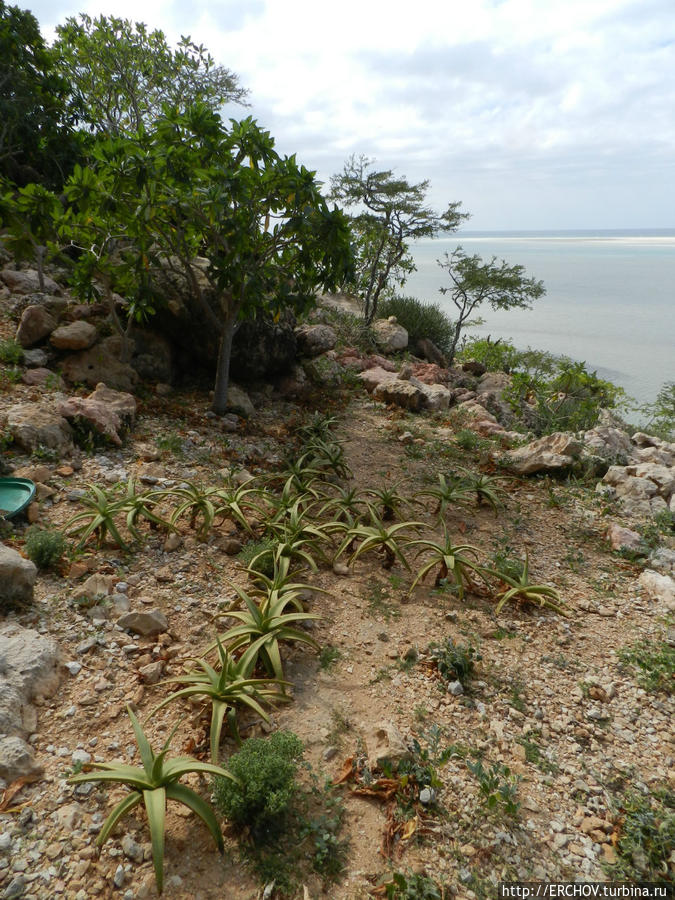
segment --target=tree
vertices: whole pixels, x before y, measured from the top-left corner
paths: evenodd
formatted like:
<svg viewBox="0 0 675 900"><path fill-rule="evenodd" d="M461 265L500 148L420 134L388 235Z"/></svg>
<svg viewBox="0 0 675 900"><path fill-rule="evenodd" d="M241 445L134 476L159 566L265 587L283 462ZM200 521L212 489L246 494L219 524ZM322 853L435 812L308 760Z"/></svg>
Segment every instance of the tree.
<svg viewBox="0 0 675 900"><path fill-rule="evenodd" d="M93 19L84 13L79 18L69 17L64 24L57 27L58 38L54 45L59 61L59 71L69 81L74 96L82 109L92 130L115 136L133 134L142 127L149 128L162 111L163 103L183 111L198 100L215 110L228 101L243 103L248 92L239 85L237 76L228 69L216 65L204 47L193 42L184 36L173 51L160 30L148 31L146 25L111 16Z"/></svg>
<svg viewBox="0 0 675 900"><path fill-rule="evenodd" d="M59 188L78 157L82 138L74 129L77 119L77 109L70 103L68 82L57 71L54 53L44 43L36 18L28 11L0 0L0 176L20 186L33 182L43 183L52 188Z"/></svg>
<svg viewBox="0 0 675 900"><path fill-rule="evenodd" d="M174 110L156 122L154 131L100 144L91 169L77 169L67 188L71 239L85 251L79 261L83 282L96 276L109 299L121 281L132 300L135 317L154 312L161 275L169 272L181 281L189 304L220 338L213 408L218 415L226 411L232 338L240 322L263 310L277 315L288 305L298 312L313 304L318 286L332 287L349 273L351 261L349 227L341 211L329 209L312 172L297 164L294 156L283 158L275 152L273 138L250 118L224 127L218 115L201 103L182 114Z"/></svg>
<svg viewBox="0 0 675 900"><path fill-rule="evenodd" d="M453 287L440 287L441 294L449 294L460 315L455 323L454 335L448 355L450 364L454 358L461 331L474 311L485 302L493 309L531 308L531 303L545 293L543 282L524 277L524 267L520 265L509 266L504 259L498 264L495 256L487 263L478 255L469 256L458 246L452 254L445 253L444 260L437 260L439 266L447 271Z"/></svg>
<svg viewBox="0 0 675 900"><path fill-rule="evenodd" d="M44 292L44 263L58 238L58 223L64 213L58 196L39 184L31 183L15 191L11 191L0 198L0 220L6 225L7 233L4 237L4 244L18 262L29 259L35 263L38 275L39 290Z"/></svg>
<svg viewBox="0 0 675 900"><path fill-rule="evenodd" d="M445 212L438 214L425 204L429 181L411 185L405 178L396 178L391 171L370 171L374 161L362 156L353 156L346 162L343 172L332 177L330 197L347 208L358 207L360 212L351 217L352 228L356 241L356 268L352 286L362 297L366 322L370 323L376 315L379 298L393 287L392 282L403 285L407 274L416 270L406 241L432 237L455 230L466 215L459 212L460 203L450 204Z"/></svg>

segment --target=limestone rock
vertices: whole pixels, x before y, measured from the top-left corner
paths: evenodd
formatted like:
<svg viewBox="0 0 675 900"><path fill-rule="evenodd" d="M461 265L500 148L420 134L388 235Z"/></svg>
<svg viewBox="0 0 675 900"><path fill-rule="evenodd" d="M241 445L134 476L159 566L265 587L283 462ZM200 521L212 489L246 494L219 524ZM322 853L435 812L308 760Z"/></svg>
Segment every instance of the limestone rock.
<svg viewBox="0 0 675 900"><path fill-rule="evenodd" d="M16 270L5 268L0 273L0 281L1 279L13 294L29 294L41 291L45 293L51 294L60 292L60 287L53 279L44 274L44 287L41 289L37 271L32 269L20 270Z"/></svg>
<svg viewBox="0 0 675 900"><path fill-rule="evenodd" d="M358 377L363 383L366 389L369 393L373 392L377 386L383 383L396 380L396 373L388 371L379 366L374 367L366 369L360 373Z"/></svg>
<svg viewBox="0 0 675 900"><path fill-rule="evenodd" d="M41 305L33 305L27 307L23 312L16 334L16 341L24 348L29 348L38 343L52 333L57 326L56 319Z"/></svg>
<svg viewBox="0 0 675 900"><path fill-rule="evenodd" d="M417 387L423 392L424 396L423 407L431 411L445 410L449 408L452 395L450 391L443 385L438 383L426 384L413 377L408 382Z"/></svg>
<svg viewBox="0 0 675 900"><path fill-rule="evenodd" d="M112 593L114 576L98 574L93 574L82 584L73 591L72 598L75 602L92 606Z"/></svg>
<svg viewBox="0 0 675 900"><path fill-rule="evenodd" d="M433 363L419 363L412 366L411 375L420 381L428 385L436 384L447 385L447 373L444 369Z"/></svg>
<svg viewBox="0 0 675 900"><path fill-rule="evenodd" d="M398 380L381 381L373 390L373 396L385 403L397 405L414 412L418 411L426 404L426 395L423 389L408 381Z"/></svg>
<svg viewBox="0 0 675 900"><path fill-rule="evenodd" d="M96 390L86 398L72 397L57 404L57 411L65 418L69 420L84 419L90 424L92 428L118 446L122 444L120 433L124 427L128 429L133 424L136 410L136 401L130 394L113 390L101 383L97 385Z"/></svg>
<svg viewBox="0 0 675 900"><path fill-rule="evenodd" d="M405 349L408 345L408 331L396 322L395 316L388 319L379 319L374 321L371 325L371 329L375 341L379 349L384 353L391 353Z"/></svg>
<svg viewBox="0 0 675 900"><path fill-rule="evenodd" d="M41 446L56 450L62 455L69 453L73 448L72 431L67 421L50 406L46 404L30 403L22 403L11 407L7 413L6 423L14 441L26 451L33 452L37 447Z"/></svg>
<svg viewBox="0 0 675 900"><path fill-rule="evenodd" d="M476 391L478 395L491 393L500 394L511 384L512 379L509 374L502 372L485 372L479 379Z"/></svg>
<svg viewBox="0 0 675 900"><path fill-rule="evenodd" d="M611 523L608 528L607 533L607 537L610 542L612 550L628 549L629 550L638 549L642 544L642 539L640 534L627 528L621 526L616 523Z"/></svg>
<svg viewBox="0 0 675 900"><path fill-rule="evenodd" d="M228 388L227 401L227 408L245 418L251 418L255 413L255 409L247 393L242 389L231 383Z"/></svg>
<svg viewBox="0 0 675 900"><path fill-rule="evenodd" d="M63 381L59 375L49 369L41 367L27 369L23 374L21 378L22 382L30 386L38 386L46 389L50 388L58 390L62 390L65 386Z"/></svg>
<svg viewBox="0 0 675 900"><path fill-rule="evenodd" d="M630 438L625 432L615 427L604 425L598 425L584 433L583 440L586 450L604 458L616 460L628 457L633 448Z"/></svg>
<svg viewBox="0 0 675 900"><path fill-rule="evenodd" d="M580 454L583 446L573 435L563 432L558 432L541 438L510 452L506 465L507 469L515 474L524 475L540 472L557 472L569 468Z"/></svg>
<svg viewBox="0 0 675 900"><path fill-rule="evenodd" d="M162 611L156 608L151 610L132 611L124 615L118 619L117 625L122 628L133 632L143 636L147 636L162 633L168 631L168 621Z"/></svg>
<svg viewBox="0 0 675 900"><path fill-rule="evenodd" d="M303 367L306 375L314 384L328 386L336 385L340 382L342 371L340 364L334 359L330 358L327 354L304 361Z"/></svg>
<svg viewBox="0 0 675 900"><path fill-rule="evenodd" d="M35 759L33 752L27 743L17 735L0 736L0 777L9 783L25 776L40 776L43 772L43 768Z"/></svg>
<svg viewBox="0 0 675 900"><path fill-rule="evenodd" d="M97 337L97 331L94 325L85 321L79 320L57 328L51 333L50 342L54 347L60 350L68 350L75 351L88 349L93 345Z"/></svg>
<svg viewBox="0 0 675 900"><path fill-rule="evenodd" d="M395 767L400 761L411 759L411 751L401 733L392 723L379 722L367 734L365 740L368 756L368 762L371 769L379 768L386 761L390 761Z"/></svg>
<svg viewBox="0 0 675 900"><path fill-rule="evenodd" d="M15 550L0 543L0 612L9 608L18 607L30 604L33 600L33 590L37 575L37 568L33 562L24 558Z"/></svg>
<svg viewBox="0 0 675 900"><path fill-rule="evenodd" d="M135 419L137 408L136 399L130 393L110 388L106 383L102 382L96 385L96 389L89 395L87 399L105 404L114 410L121 420L126 428L130 428L133 424Z"/></svg>
<svg viewBox="0 0 675 900"><path fill-rule="evenodd" d="M71 383L81 383L94 387L100 383L105 383L108 387L121 391L132 391L138 380L138 374L130 364L124 363L103 342L89 349L71 355L64 360L62 367L62 373L64 378Z"/></svg>
<svg viewBox="0 0 675 900"><path fill-rule="evenodd" d="M304 325L296 329L295 333L300 354L305 356L314 357L333 349L337 341L337 336L333 328L325 324L315 324L311 325Z"/></svg>
<svg viewBox="0 0 675 900"><path fill-rule="evenodd" d="M656 601L662 602L668 610L675 610L675 581L671 576L659 573L649 569L645 569L641 574L639 578L639 583L649 598Z"/></svg>

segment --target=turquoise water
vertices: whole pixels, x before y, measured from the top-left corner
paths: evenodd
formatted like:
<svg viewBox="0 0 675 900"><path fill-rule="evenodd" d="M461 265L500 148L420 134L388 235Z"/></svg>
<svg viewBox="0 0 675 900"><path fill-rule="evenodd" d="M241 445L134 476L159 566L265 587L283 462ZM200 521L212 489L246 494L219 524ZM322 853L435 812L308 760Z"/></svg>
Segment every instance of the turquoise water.
<svg viewBox="0 0 675 900"><path fill-rule="evenodd" d="M438 288L451 285L448 276L435 262L460 244L466 252L490 259L493 255L513 265L524 265L527 276L543 280L547 294L535 302L532 310L493 311L481 306L479 314L486 324L470 329L469 334L507 338L520 348L532 347L584 361L591 370L621 386L640 403L653 401L663 382L675 380L675 231L628 231L624 232L560 232L490 233L466 232L443 239L417 242L412 248L418 271L410 276L402 293L437 303L454 318L455 309L449 296L443 296Z"/></svg>

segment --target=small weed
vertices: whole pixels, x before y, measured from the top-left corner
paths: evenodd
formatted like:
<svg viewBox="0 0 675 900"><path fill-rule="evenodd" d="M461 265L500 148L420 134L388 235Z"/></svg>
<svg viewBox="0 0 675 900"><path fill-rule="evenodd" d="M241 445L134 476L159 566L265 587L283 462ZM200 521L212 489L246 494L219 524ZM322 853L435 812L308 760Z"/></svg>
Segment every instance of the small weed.
<svg viewBox="0 0 675 900"><path fill-rule="evenodd" d="M619 660L625 665L637 670L637 681L646 690L652 692L659 692L671 695L675 693L675 649L663 641L652 641L645 639L623 648L618 651Z"/></svg>
<svg viewBox="0 0 675 900"><path fill-rule="evenodd" d="M44 462L55 463L60 461L60 455L58 450L52 448L42 444L38 444L31 452L31 458L39 460Z"/></svg>
<svg viewBox="0 0 675 900"><path fill-rule="evenodd" d="M608 867L611 877L616 880L636 882L649 881L660 883L674 882L675 874L672 858L672 849L675 845L675 792L666 788L648 797L629 792L620 802L618 826L618 840L614 846L618 859L616 863Z"/></svg>
<svg viewBox="0 0 675 900"><path fill-rule="evenodd" d="M524 713L526 708L526 702L523 694L524 690L524 685L522 681L518 679L515 679L512 684L510 692L510 705L519 712Z"/></svg>
<svg viewBox="0 0 675 900"><path fill-rule="evenodd" d="M402 615L400 608L390 601L390 595L387 587L376 579L371 578L368 583L369 594L367 598L368 608L369 614L374 617L379 617L383 619L387 622L394 618L398 618Z"/></svg>
<svg viewBox="0 0 675 900"><path fill-rule="evenodd" d="M471 645L455 644L451 638L447 638L441 645L434 643L429 645L430 654L443 680L447 682L458 681L465 684L473 673L475 662L482 658L479 652Z"/></svg>
<svg viewBox="0 0 675 900"><path fill-rule="evenodd" d="M525 757L527 762L531 763L539 768L542 773L556 775L559 771L559 767L545 756L535 739L538 735L534 732L530 732L527 736L521 735L516 738L517 743L521 744L525 750Z"/></svg>
<svg viewBox="0 0 675 900"><path fill-rule="evenodd" d="M421 723L425 722L425 721L429 715L429 711L422 703L414 708L414 717L416 722Z"/></svg>
<svg viewBox="0 0 675 900"><path fill-rule="evenodd" d="M24 354L23 349L19 343L13 339L0 340L0 363L14 367L19 365L23 362Z"/></svg>
<svg viewBox="0 0 675 900"><path fill-rule="evenodd" d="M331 711L331 728L328 737L329 743L333 746L340 746L343 736L352 729L352 725L344 711L336 708Z"/></svg>
<svg viewBox="0 0 675 900"><path fill-rule="evenodd" d="M342 656L341 652L338 648L331 645L324 645L319 653L319 666L322 671L330 671L335 664Z"/></svg>
<svg viewBox="0 0 675 900"><path fill-rule="evenodd" d="M445 900L452 895L446 891L445 887L427 876L419 873L408 873L394 872L389 879L380 883L380 890L384 888L384 894L381 893L377 896L382 896L388 900Z"/></svg>
<svg viewBox="0 0 675 900"><path fill-rule="evenodd" d="M237 555L237 558L247 569L256 557L259 557L256 563L256 571L268 577L272 577L274 573L274 551L278 542L271 538L263 538L263 539L248 541Z"/></svg>
<svg viewBox="0 0 675 900"><path fill-rule="evenodd" d="M493 763L489 770L484 769L483 760L479 759L473 763L467 759L467 769L478 779L480 793L483 801L488 810L501 811L511 817L517 817L520 805L517 799L518 785L521 777L512 774L509 768L501 763Z"/></svg>
<svg viewBox="0 0 675 900"><path fill-rule="evenodd" d="M577 574L581 572L585 562L585 557L581 550L571 550L571 548L563 558L563 562L567 564L571 571L577 573Z"/></svg>
<svg viewBox="0 0 675 900"><path fill-rule="evenodd" d="M61 558L66 547L66 541L61 532L55 530L43 529L33 525L26 533L25 549L30 560L41 570L52 568Z"/></svg>
<svg viewBox="0 0 675 900"><path fill-rule="evenodd" d="M175 456L175 457L181 459L185 456L183 441L179 434L174 431L170 431L157 436L155 443L159 451Z"/></svg>

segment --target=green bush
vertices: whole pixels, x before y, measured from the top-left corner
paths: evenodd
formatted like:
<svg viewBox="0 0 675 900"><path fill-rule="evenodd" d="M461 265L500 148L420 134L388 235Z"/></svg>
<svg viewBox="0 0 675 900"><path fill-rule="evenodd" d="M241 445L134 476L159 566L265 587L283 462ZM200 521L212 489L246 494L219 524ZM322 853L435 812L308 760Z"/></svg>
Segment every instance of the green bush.
<svg viewBox="0 0 675 900"><path fill-rule="evenodd" d="M268 577L272 577L274 573L274 553L278 542L272 538L263 538L261 539L248 541L237 555L237 558L247 569L256 557L259 557L255 565L255 570Z"/></svg>
<svg viewBox="0 0 675 900"><path fill-rule="evenodd" d="M654 403L646 405L642 411L649 416L649 423L640 430L645 430L668 441L673 441L675 437L675 382L667 382L660 389Z"/></svg>
<svg viewBox="0 0 675 900"><path fill-rule="evenodd" d="M384 318L395 316L398 322L408 333L410 346L412 349L418 340L426 338L431 340L442 352L447 353L450 349L455 330L453 322L437 304L427 303L412 297L405 297L397 296L381 302L378 311L378 316Z"/></svg>
<svg viewBox="0 0 675 900"><path fill-rule="evenodd" d="M61 558L66 546L66 541L61 532L49 529L44 529L34 526L27 530L25 548L28 556L40 570L52 568Z"/></svg>
<svg viewBox="0 0 675 900"><path fill-rule="evenodd" d="M17 366L23 361L24 355L23 348L13 339L0 340L0 362L9 366Z"/></svg>
<svg viewBox="0 0 675 900"><path fill-rule="evenodd" d="M451 638L446 638L442 644L433 643L429 645L430 654L443 680L447 682L458 681L464 685L472 675L475 665L475 661L480 660L481 656L472 645L455 644Z"/></svg>
<svg viewBox="0 0 675 900"><path fill-rule="evenodd" d="M228 761L228 770L238 779L238 783L222 778L214 779L214 797L216 806L224 816L240 828L248 827L254 838L273 838L282 831L298 789L295 776L303 754L303 743L292 732L274 732L268 739L251 738L245 741L239 752L232 755Z"/></svg>
<svg viewBox="0 0 675 900"><path fill-rule="evenodd" d="M624 881L647 881L672 884L675 879L675 867L672 861L672 850L675 845L675 793L670 789L655 792L652 796L642 796L636 793L630 793L622 799L620 806L619 831L618 841L615 846L618 862L607 867L613 879Z"/></svg>
<svg viewBox="0 0 675 900"><path fill-rule="evenodd" d="M373 353L377 348L371 328L366 323L362 316L337 307L327 307L322 309L322 320L333 328L337 336L337 346L355 348L365 353Z"/></svg>

